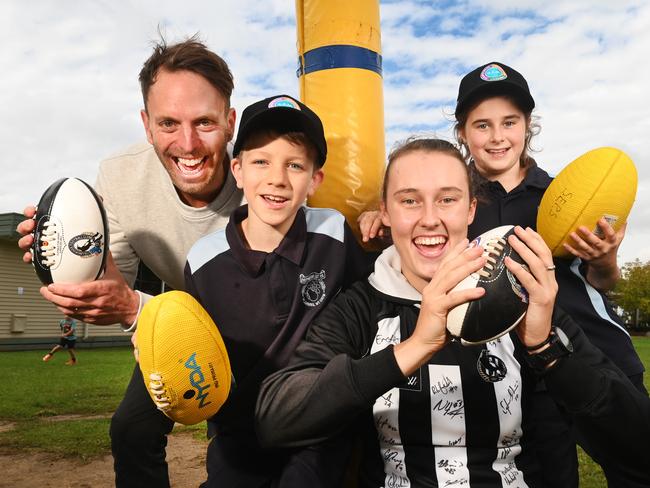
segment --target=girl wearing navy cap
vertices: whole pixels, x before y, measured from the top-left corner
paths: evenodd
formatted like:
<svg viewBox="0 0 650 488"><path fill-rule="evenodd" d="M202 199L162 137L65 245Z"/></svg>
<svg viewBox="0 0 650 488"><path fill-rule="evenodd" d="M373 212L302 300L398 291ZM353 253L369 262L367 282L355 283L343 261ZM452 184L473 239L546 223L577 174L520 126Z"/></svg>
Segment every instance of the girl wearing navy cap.
<svg viewBox="0 0 650 488"><path fill-rule="evenodd" d="M538 208L542 197L552 178L530 157L531 139L539 130L532 117L534 102L524 77L515 70L501 63L493 62L475 69L461 80L455 113L456 121L454 129L459 144L467 157L479 199L476 217L468 232L470 239L498 225L515 224L535 228ZM556 276L559 284L558 303L583 329L589 338L626 374L639 390L647 393L643 384L643 366L627 332L602 291L612 289L620 275L615 255L624 236L625 225L616 233L603 217L598 224L604 235L602 239L584 226L571 235L575 245L563 245L575 257L571 259L556 259ZM537 392L534 401L539 417L540 460L544 463L547 486L578 486L577 459L571 427L543 389ZM611 485L627 486L621 477L605 465L605 472Z"/></svg>

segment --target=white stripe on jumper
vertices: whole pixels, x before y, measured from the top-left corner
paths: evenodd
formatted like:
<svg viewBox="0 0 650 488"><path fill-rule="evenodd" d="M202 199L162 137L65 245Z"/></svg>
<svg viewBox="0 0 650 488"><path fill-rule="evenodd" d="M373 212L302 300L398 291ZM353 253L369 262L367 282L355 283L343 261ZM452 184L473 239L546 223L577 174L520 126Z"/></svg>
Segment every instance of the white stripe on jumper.
<svg viewBox="0 0 650 488"><path fill-rule="evenodd" d="M430 364L428 367L430 387L432 442L434 446L436 464L435 467L438 486L469 486L469 471L467 466L466 433L464 402L460 369L458 365L448 365Z"/></svg>
<svg viewBox="0 0 650 488"><path fill-rule="evenodd" d="M411 486L406 470L404 449L399 431L399 406L400 392L399 388L393 388L377 399L373 407L373 414L379 442L380 452L383 460L385 473L385 486L392 488L407 488ZM378 330L370 350L371 354L384 349L391 344L399 344L401 337L399 316L381 320L378 324Z"/></svg>
<svg viewBox="0 0 650 488"><path fill-rule="evenodd" d="M527 488L523 474L518 468L515 462L516 456L521 453L520 441L522 434L521 424L522 420L522 384L519 364L514 357L514 344L508 334L494 341L488 342L486 346L488 353L501 359L505 364L507 373L504 379L494 383L494 387L499 421L500 433L498 442L497 456L492 465L493 470L500 474L503 488L515 486L519 488Z"/></svg>

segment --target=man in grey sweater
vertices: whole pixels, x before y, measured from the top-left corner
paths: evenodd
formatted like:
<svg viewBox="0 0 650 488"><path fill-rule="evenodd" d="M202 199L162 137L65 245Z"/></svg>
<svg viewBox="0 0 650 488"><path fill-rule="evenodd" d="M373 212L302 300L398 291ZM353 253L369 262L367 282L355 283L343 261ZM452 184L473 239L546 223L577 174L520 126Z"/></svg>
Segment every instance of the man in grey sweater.
<svg viewBox="0 0 650 488"><path fill-rule="evenodd" d="M101 163L95 188L103 199L110 226L110 251L104 276L98 281L74 285L55 283L41 289L41 294L64 314L91 324L105 325L119 323L128 331L136 329L139 311L150 296L132 289L140 260L171 288L184 289L183 269L188 250L199 237L225 226L232 211L242 203L242 195L229 171L230 159L227 146L234 134L235 112L229 103L234 81L227 64L193 37L175 45L158 44L144 64L139 76L144 102L141 114L148 143L133 146ZM137 364L124 398L113 417L111 425L112 450L115 461L116 487L168 487L169 483L165 454L166 436L173 427L173 422L158 411L146 391L140 370ZM24 235L18 243L21 248L28 251L33 239L34 221L30 219L19 224L18 231ZM27 217L33 217L34 207L24 210ZM30 261L32 256L27 251L23 260Z"/></svg>

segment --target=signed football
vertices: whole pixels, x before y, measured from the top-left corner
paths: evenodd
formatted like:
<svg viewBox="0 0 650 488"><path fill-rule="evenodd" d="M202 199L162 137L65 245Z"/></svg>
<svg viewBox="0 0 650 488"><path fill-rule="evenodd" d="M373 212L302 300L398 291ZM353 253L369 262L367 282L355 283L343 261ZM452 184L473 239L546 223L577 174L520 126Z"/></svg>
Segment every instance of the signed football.
<svg viewBox="0 0 650 488"><path fill-rule="evenodd" d="M483 287L487 292L479 299L464 303L450 310L447 319L447 328L453 337L459 338L464 345L480 344L493 340L510 331L524 318L528 304L528 293L505 265L504 260L507 255L519 263L524 264L523 260L512 248L507 241L508 236L514 233L514 227L509 225L495 228L477 237L469 246L482 246L484 250L483 255L487 260L483 268L464 279L452 290L460 290L476 287Z"/></svg>
<svg viewBox="0 0 650 488"><path fill-rule="evenodd" d="M90 185L77 178L63 178L52 184L44 193L39 201L34 219L36 223L32 248L32 261L39 279L45 284L58 282L77 283L95 280L103 274L109 242L108 225L105 211L101 199Z"/></svg>

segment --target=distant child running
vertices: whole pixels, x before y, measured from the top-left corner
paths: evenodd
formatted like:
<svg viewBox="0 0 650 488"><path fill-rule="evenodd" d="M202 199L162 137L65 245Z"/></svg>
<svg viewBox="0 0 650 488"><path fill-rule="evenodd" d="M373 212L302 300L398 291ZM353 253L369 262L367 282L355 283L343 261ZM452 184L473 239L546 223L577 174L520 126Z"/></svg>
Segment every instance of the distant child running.
<svg viewBox="0 0 650 488"><path fill-rule="evenodd" d="M357 243L342 214L331 209L305 207L304 202L322 182L327 149L322 122L310 108L289 96L279 95L254 103L243 111L230 168L248 203L234 211L226 228L205 236L191 248L185 270L186 288L204 307L215 321L226 344L236 386L224 406L207 424L212 437L207 454L208 481L201 487L278 488L340 486L347 461L345 443L319 444L292 449L262 449L254 432L254 405L262 380L268 375L285 366L313 319L342 288L367 275L371 267L371 257L365 254Z"/></svg>
<svg viewBox="0 0 650 488"><path fill-rule="evenodd" d="M67 348L70 358L65 364L68 365L75 365L77 361L74 350L76 342L76 337L75 333L76 327L76 320L66 317L60 320L59 325L61 332L61 336L59 344L54 346L50 352L45 355L42 359L46 362L50 360L56 352L62 349Z"/></svg>

